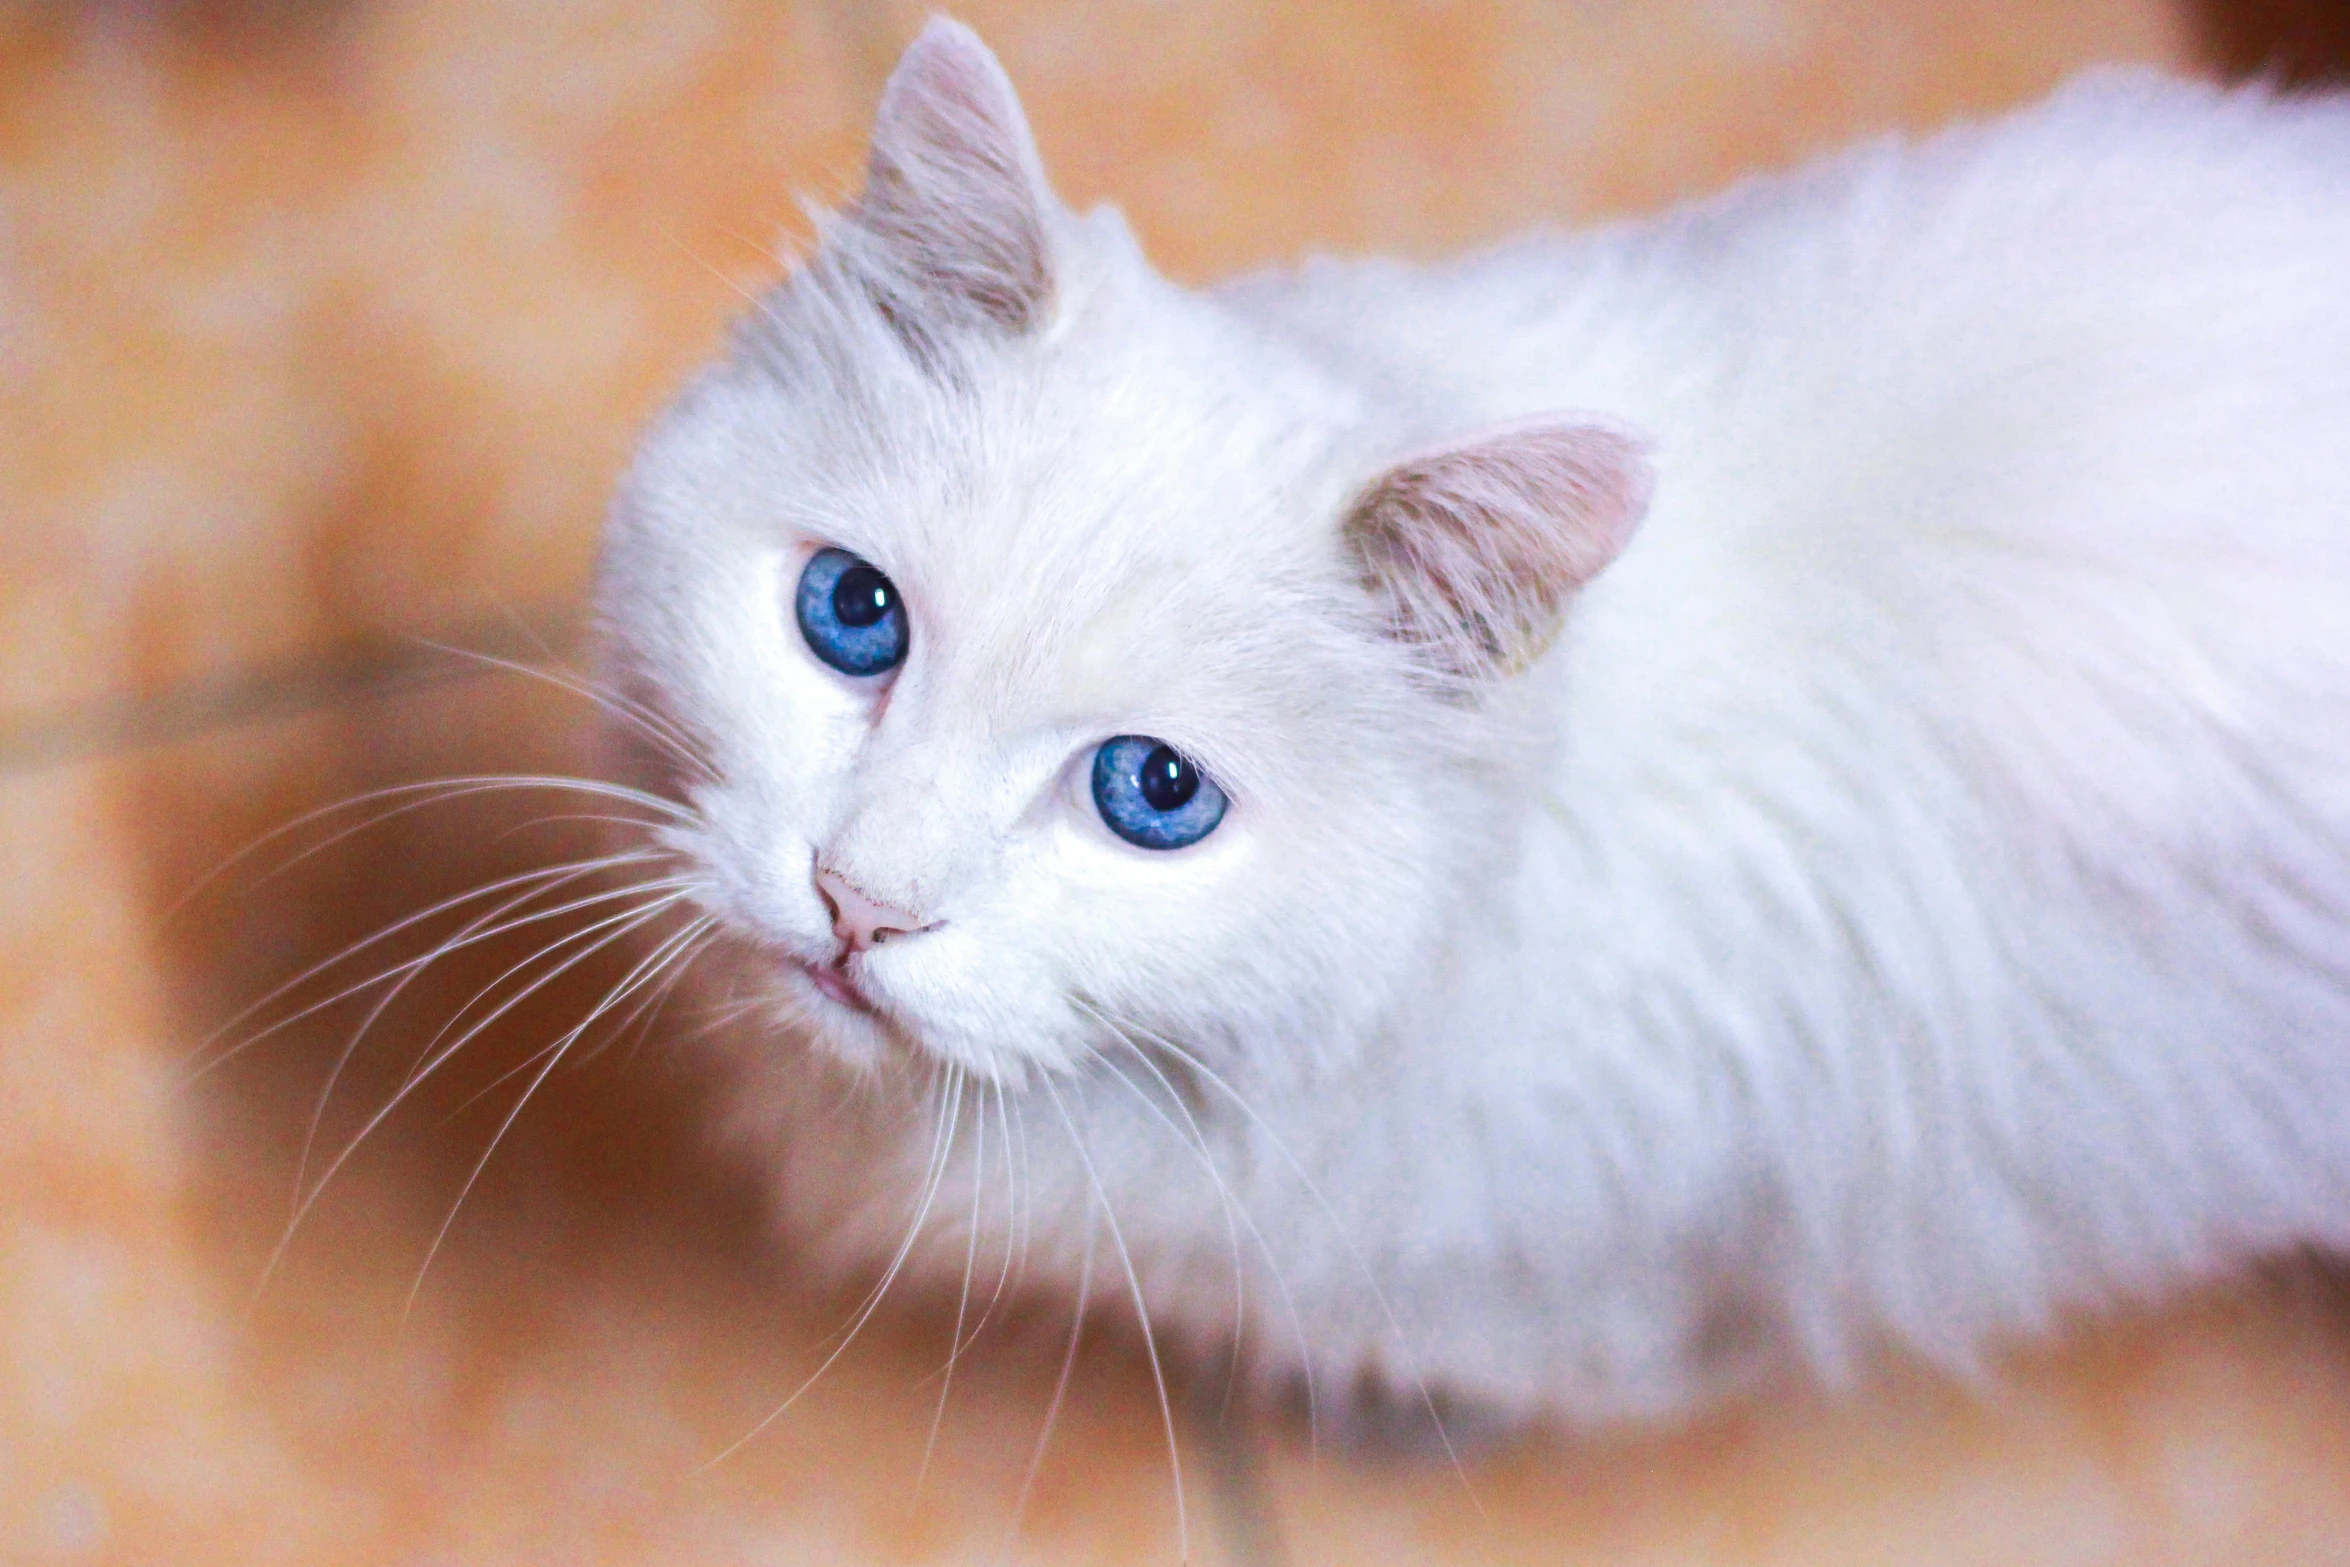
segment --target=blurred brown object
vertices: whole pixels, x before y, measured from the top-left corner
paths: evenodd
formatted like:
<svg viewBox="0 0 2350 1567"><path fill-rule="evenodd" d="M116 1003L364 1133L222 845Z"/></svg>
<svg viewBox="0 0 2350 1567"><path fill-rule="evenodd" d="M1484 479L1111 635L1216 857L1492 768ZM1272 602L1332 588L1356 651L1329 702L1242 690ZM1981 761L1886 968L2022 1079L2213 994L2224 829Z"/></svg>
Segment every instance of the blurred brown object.
<svg viewBox="0 0 2350 1567"><path fill-rule="evenodd" d="M2264 76L2288 84L2309 85L2350 80L2350 5L2343 0L2193 0L2192 8L2208 54L2223 74L2232 77Z"/></svg>

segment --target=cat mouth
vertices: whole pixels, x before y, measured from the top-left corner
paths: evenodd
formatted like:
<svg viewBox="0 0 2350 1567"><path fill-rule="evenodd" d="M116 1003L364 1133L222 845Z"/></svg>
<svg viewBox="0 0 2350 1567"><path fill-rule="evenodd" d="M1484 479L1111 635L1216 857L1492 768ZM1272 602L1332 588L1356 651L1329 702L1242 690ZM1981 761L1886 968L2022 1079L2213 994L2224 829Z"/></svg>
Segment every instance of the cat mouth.
<svg viewBox="0 0 2350 1567"><path fill-rule="evenodd" d="M828 999L841 1006L870 1018L880 1018L879 1010L857 985L843 965L810 963L802 960L794 960L795 964L809 979L816 989Z"/></svg>

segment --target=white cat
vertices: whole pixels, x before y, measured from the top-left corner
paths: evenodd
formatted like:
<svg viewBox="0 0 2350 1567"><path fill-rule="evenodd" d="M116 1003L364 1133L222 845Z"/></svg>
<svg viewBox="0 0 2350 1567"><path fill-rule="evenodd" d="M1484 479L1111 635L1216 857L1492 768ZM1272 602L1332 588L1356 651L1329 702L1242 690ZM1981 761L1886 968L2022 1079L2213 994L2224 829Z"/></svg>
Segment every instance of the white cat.
<svg viewBox="0 0 2350 1567"><path fill-rule="evenodd" d="M935 21L903 60L880 107L867 189L651 433L614 513L600 587L607 671L653 717L628 728L680 814L660 835L769 1006L730 1045L742 1115L808 1255L991 1298L1000 1280L1145 1314L1161 1344L1201 1355L1237 1344L1256 1376L1581 1420L1664 1414L1788 1368L1844 1377L1889 1347L1961 1368L2008 1336L2295 1247L2350 1248L2350 106L2106 74L2008 120L1853 153L1643 222L1534 238L1440 268L1329 260L1196 293L1152 273L1114 212L1073 215L1051 196L1009 82L972 33Z"/></svg>

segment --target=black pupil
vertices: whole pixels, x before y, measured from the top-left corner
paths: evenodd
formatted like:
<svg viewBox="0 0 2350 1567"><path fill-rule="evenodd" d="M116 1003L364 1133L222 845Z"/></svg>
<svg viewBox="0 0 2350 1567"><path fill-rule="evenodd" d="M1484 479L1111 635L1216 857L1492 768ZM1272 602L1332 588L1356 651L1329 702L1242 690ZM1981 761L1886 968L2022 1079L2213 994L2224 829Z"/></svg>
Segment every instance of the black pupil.
<svg viewBox="0 0 2350 1567"><path fill-rule="evenodd" d="M894 589L888 578L870 565L859 564L844 572L836 583L832 596L833 611L840 622L847 627L861 629L875 625L888 615L893 605Z"/></svg>
<svg viewBox="0 0 2350 1567"><path fill-rule="evenodd" d="M1143 762L1138 782L1141 794L1152 809L1164 813L1179 809L1193 797L1198 788L1198 775L1190 764L1169 746L1161 745L1152 751Z"/></svg>

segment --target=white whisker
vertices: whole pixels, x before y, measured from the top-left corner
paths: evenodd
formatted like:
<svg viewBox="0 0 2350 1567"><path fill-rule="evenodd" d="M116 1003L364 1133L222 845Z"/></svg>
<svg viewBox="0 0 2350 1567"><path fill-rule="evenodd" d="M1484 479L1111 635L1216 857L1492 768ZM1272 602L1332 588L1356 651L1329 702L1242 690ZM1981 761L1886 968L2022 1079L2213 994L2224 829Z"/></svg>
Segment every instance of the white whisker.
<svg viewBox="0 0 2350 1567"><path fill-rule="evenodd" d="M634 1030L638 1037L624 1063L634 1060L637 1052L643 1048L677 988L696 960L711 948L717 916L704 916L695 922L693 943L672 964L659 986L651 991L616 1028L611 1036L581 1058L583 1063L594 1060L613 1044Z"/></svg>
<svg viewBox="0 0 2350 1567"><path fill-rule="evenodd" d="M989 1300L974 1335L991 1319L998 1304L1004 1297L1014 1264L1015 1220L1018 1210L1018 1193L1011 1122L1006 1106L1008 1091L1001 1082L990 1084L1005 1152L1002 1161L1005 1183L1004 1225L1005 1235L1004 1256Z"/></svg>
<svg viewBox="0 0 2350 1567"><path fill-rule="evenodd" d="M1045 1458L1049 1442L1072 1377L1089 1304L1096 1231L1089 1211L1078 1283L1071 1318L1071 1330L1052 1393L1007 1529L1006 1554L1008 1559L1014 1549L1024 1515Z"/></svg>
<svg viewBox="0 0 2350 1567"><path fill-rule="evenodd" d="M526 964L567 943L604 926L617 923L620 927L590 944L524 987L412 1072L384 1106L371 1115L299 1202L262 1270L255 1294L265 1288L283 1259L296 1231L340 1169L350 1160L369 1136L436 1070L507 1011L586 958L654 918L684 896L672 893L646 907L599 923L588 931L568 936L527 960ZM491 988L517 970L509 969Z"/></svg>
<svg viewBox="0 0 2350 1567"><path fill-rule="evenodd" d="M423 954L293 1014L247 1043L399 975L371 1006L344 1045L319 1090L296 1167L294 1188L297 1202L305 1180L319 1130L342 1077L368 1034L404 991L433 964L464 948L492 940L526 927L595 906L654 892L682 890L686 884L671 880L634 883L510 919L503 917L565 883L592 872L582 871L535 888L476 919ZM442 1030L443 1034L474 1003L470 1001Z"/></svg>
<svg viewBox="0 0 2350 1567"><path fill-rule="evenodd" d="M531 893L505 906L508 911L546 891L601 870L657 858L649 852L635 851L587 861L575 861L510 876L441 901L424 910L402 918L320 960L240 1010L186 1053L179 1086L184 1088L248 1048L297 1021L391 977L407 965L387 970L281 1020L217 1057L189 1067L228 1034L276 1002L371 947L439 915L451 913L470 902L531 884L544 883Z"/></svg>
<svg viewBox="0 0 2350 1567"><path fill-rule="evenodd" d="M422 1285L457 1216L500 1143L533 1095L585 1031L622 999L659 974L680 947L698 933L698 926L690 925L683 931L672 935L637 964L577 1025L540 1053L546 1060L509 1110L467 1176L427 1250L404 1303L403 1316L412 1311ZM496 1081L502 1082L515 1073L509 1072Z"/></svg>
<svg viewBox="0 0 2350 1567"><path fill-rule="evenodd" d="M561 673L499 656L427 640L424 644L444 653L545 682L591 702L610 715L627 723L706 779L714 779L717 774L706 757L692 745L692 739L667 718L626 695L576 675Z"/></svg>
<svg viewBox="0 0 2350 1567"><path fill-rule="evenodd" d="M1242 1260L1236 1222L1245 1227L1266 1262L1297 1342L1306 1387L1309 1439L1312 1443L1318 1408L1318 1397L1302 1319L1279 1264L1278 1256L1245 1204L1233 1194L1208 1149L1205 1133L1171 1080L1122 1027L1081 1000L1078 1004L1104 1024L1165 1090L1183 1116L1190 1133L1188 1141L1166 1112L1114 1067L1107 1058L1100 1058L1105 1069L1139 1098L1179 1140L1189 1146L1216 1187L1222 1203L1235 1274L1235 1335L1227 1376L1226 1403L1228 1407L1239 1366L1245 1302L1240 1275Z"/></svg>
<svg viewBox="0 0 2350 1567"><path fill-rule="evenodd" d="M1138 1315L1146 1354L1161 1407L1170 1464L1180 1558L1188 1561L1188 1523L1180 1451L1167 1384L1139 1277L1091 1153L1049 1074L1038 1078L1058 1112L1084 1168L1130 1286L1131 1295Z"/></svg>
<svg viewBox="0 0 2350 1567"><path fill-rule="evenodd" d="M943 1422L956 1367L965 1344L964 1331L969 1306L982 1214L980 1203L984 1192L986 1121L983 1103L974 1120L973 1193L966 1248L966 1255L947 1362L942 1376L939 1396L916 1479L917 1490L925 1480Z"/></svg>
<svg viewBox="0 0 2350 1567"><path fill-rule="evenodd" d="M697 1469L702 1474L726 1461L790 1409L837 1362L878 1307L914 1249L944 1175L951 1153L963 1069L950 1065L943 1094L942 1133L934 1133L933 1152L919 1204L905 1234L878 1284L871 1289L834 1349L796 1389L741 1436Z"/></svg>
<svg viewBox="0 0 2350 1567"><path fill-rule="evenodd" d="M1009 1108L1018 1125L1014 1146L1018 1152L1019 1168L1027 1188L1027 1197L1019 1204L1015 1220L1018 1252L1010 1287L1015 1292L1025 1283L1030 1252L1033 1247L1036 1179L1031 1161L1024 1097L1009 1100Z"/></svg>
<svg viewBox="0 0 2350 1567"><path fill-rule="evenodd" d="M636 915L657 913L688 899L693 884L674 880L637 884L577 902L581 907L654 892L663 894L656 900L597 920L552 939L487 982L466 1000L418 1052L404 1088L447 1058L441 1042L478 1007L495 995L500 987L538 963L569 946L630 920L630 930L643 923ZM609 938L598 941L505 999L466 1031L450 1049L462 1045L547 983L576 964L585 954L610 944ZM515 923L535 923L536 916L526 916Z"/></svg>
<svg viewBox="0 0 2350 1567"><path fill-rule="evenodd" d="M1482 1517L1484 1509L1444 1425L1431 1391L1417 1369L1417 1357L1372 1269L1323 1192L1281 1138L1244 1097L1194 1053L1147 1026L1129 1019L1126 1024L1149 1038L1225 1094L1264 1135L1303 1186L1362 1277L1412 1381L1458 1481Z"/></svg>
<svg viewBox="0 0 2350 1567"><path fill-rule="evenodd" d="M165 923L175 918L213 882L260 850L307 825L387 799L402 802L391 809L309 847L264 874L263 881L272 879L336 843L419 809L476 795L521 790L562 790L588 794L638 806L679 825L691 825L700 820L690 809L646 792L596 779L540 774L480 774L386 786L308 811L255 838L200 877L165 913Z"/></svg>
<svg viewBox="0 0 2350 1567"><path fill-rule="evenodd" d="M501 1087L528 1072L555 1045L551 1045L533 1053L474 1092L449 1111L444 1121L453 1121ZM672 965L680 952L714 922L713 916L700 916L682 930L664 938L654 951L667 971L665 981L674 979L678 970ZM574 1042L608 1005L617 1003L633 990L653 991L653 980L665 978L658 972L646 975L641 985L623 981L624 988L608 996L606 1005L592 1012L578 1029L564 1036L563 1043ZM621 1032L639 1016L652 997L648 994L619 1027ZM583 1063L593 1055L579 1057Z"/></svg>

